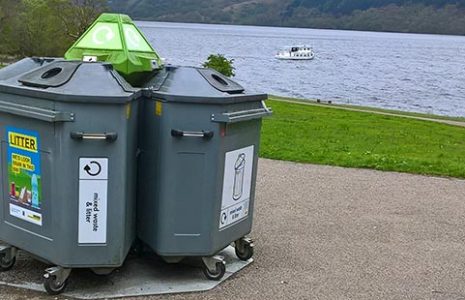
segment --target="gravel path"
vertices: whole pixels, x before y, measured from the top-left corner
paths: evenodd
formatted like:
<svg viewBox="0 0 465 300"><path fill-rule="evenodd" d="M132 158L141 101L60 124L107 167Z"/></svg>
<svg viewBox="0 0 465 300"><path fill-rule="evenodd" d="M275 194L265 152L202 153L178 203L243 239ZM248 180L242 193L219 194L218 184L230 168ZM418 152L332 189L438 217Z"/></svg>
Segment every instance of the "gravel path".
<svg viewBox="0 0 465 300"><path fill-rule="evenodd" d="M211 292L144 298L151 299L465 299L465 181L452 179L418 176L406 174L299 164L261 159L259 168L254 233L256 244L255 263ZM53 299L38 294L0 287L0 300L35 299Z"/></svg>

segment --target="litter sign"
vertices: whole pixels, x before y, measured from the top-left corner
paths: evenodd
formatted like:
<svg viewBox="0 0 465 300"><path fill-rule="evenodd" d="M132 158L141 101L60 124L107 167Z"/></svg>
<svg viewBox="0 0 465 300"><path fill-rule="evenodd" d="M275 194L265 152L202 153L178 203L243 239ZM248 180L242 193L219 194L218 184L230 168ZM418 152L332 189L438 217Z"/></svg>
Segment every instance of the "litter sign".
<svg viewBox="0 0 465 300"><path fill-rule="evenodd" d="M78 240L79 244L105 244L107 241L107 210L108 176L108 158L81 158L79 161L79 221Z"/></svg>
<svg viewBox="0 0 465 300"><path fill-rule="evenodd" d="M38 132L12 127L6 127L6 133L8 140L7 156L8 164L9 209L10 215L36 225L42 226L42 215L41 210L42 198L41 169L40 165L41 161L39 149L40 141Z"/></svg>

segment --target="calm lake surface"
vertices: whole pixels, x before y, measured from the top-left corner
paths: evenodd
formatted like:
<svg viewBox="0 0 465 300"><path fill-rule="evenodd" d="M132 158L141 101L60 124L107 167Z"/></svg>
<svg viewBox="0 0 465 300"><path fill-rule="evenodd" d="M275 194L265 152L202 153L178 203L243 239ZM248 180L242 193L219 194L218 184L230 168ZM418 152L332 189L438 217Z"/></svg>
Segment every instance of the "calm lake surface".
<svg viewBox="0 0 465 300"><path fill-rule="evenodd" d="M236 74L235 80L251 91L294 97L330 100L335 102L455 116L465 116L465 37L451 36L323 30L245 26L214 25L150 22L137 22L161 56L167 59L167 63L178 65L200 66L211 53L220 53L235 60ZM281 47L295 44L313 46L316 56L313 61L281 61L274 58L275 53Z"/></svg>

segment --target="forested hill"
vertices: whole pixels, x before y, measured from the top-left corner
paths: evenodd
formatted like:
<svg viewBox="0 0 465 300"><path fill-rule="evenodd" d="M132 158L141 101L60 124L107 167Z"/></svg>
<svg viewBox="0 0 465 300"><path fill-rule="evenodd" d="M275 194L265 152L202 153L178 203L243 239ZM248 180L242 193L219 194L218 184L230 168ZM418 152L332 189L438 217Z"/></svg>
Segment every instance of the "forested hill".
<svg viewBox="0 0 465 300"><path fill-rule="evenodd" d="M300 27L318 28L406 32L452 34L465 35L465 0L321 0L110 0L110 5L114 11L126 13L139 20L211 23L240 24Z"/></svg>

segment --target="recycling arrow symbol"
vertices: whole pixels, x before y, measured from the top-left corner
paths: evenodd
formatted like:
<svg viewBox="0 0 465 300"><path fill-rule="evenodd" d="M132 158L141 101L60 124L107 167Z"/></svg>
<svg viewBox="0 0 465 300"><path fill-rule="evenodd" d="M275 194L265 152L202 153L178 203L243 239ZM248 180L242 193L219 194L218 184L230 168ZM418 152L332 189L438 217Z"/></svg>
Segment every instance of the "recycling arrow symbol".
<svg viewBox="0 0 465 300"><path fill-rule="evenodd" d="M102 167L99 163L95 161L92 161L84 167L84 169L89 176L97 176L101 173L102 169ZM93 172L92 172L93 170L92 165L95 165L97 170Z"/></svg>
<svg viewBox="0 0 465 300"><path fill-rule="evenodd" d="M225 224L227 219L227 216L225 212L223 212L221 216L221 224Z"/></svg>

